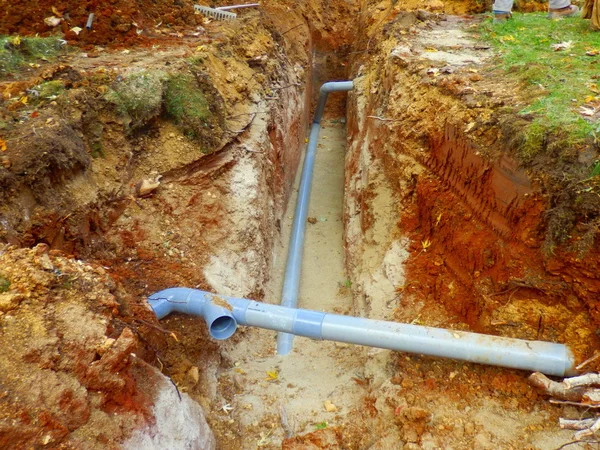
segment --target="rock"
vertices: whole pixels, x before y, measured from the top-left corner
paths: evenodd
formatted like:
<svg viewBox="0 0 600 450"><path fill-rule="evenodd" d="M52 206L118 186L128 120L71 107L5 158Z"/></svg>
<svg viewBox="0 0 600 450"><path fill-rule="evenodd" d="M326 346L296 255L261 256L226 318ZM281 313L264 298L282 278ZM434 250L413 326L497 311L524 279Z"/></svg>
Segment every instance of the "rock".
<svg viewBox="0 0 600 450"><path fill-rule="evenodd" d="M150 179L144 179L137 183L135 187L135 192L136 196L141 197L145 197L149 195L155 191L160 185L160 180L162 176L158 175L154 180Z"/></svg>
<svg viewBox="0 0 600 450"><path fill-rule="evenodd" d="M111 338L107 338L97 349L97 353L100 355L104 355L109 348L114 344L115 340L116 339Z"/></svg>
<svg viewBox="0 0 600 450"><path fill-rule="evenodd" d="M125 328L117 340L106 352L99 361L92 362L86 374L86 384L89 389L109 391L119 397L124 393L123 390L131 390L127 383L128 379L121 374L131 365L131 354L137 345L137 340L134 334L129 328Z"/></svg>
<svg viewBox="0 0 600 450"><path fill-rule="evenodd" d="M51 27L55 27L57 26L61 23L63 19L53 16L48 17L44 18L44 22L47 26Z"/></svg>
<svg viewBox="0 0 600 450"><path fill-rule="evenodd" d="M338 409L330 400L326 400L324 403L324 407L327 412L337 412L338 410Z"/></svg>
<svg viewBox="0 0 600 450"><path fill-rule="evenodd" d="M216 446L215 438L206 420L202 407L185 393L178 392L169 379L160 373L158 369L141 362L138 358L135 365L144 371L138 376L145 379L149 388L156 389L157 393L154 399L151 413L153 417L148 418L148 423L134 431L128 439L121 445L124 450L161 450L165 449L176 450L214 450Z"/></svg>
<svg viewBox="0 0 600 450"><path fill-rule="evenodd" d="M7 312L16 309L24 298L23 295L19 294L6 293L2 293L0 296L0 312L6 313Z"/></svg>
<svg viewBox="0 0 600 450"><path fill-rule="evenodd" d="M193 366L188 370L187 375L188 379L195 385L199 382L199 369L197 366Z"/></svg>

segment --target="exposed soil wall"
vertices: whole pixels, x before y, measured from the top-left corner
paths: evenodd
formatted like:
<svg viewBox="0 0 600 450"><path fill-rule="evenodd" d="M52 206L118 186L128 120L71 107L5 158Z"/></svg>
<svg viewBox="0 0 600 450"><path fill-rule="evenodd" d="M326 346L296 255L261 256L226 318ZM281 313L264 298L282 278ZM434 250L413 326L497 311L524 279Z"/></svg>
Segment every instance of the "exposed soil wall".
<svg viewBox="0 0 600 450"><path fill-rule="evenodd" d="M68 448L108 448L128 438L132 449L142 441L144 448L172 448L168 440L148 440L148 435L164 436L175 431L155 422L163 414L160 401L174 393L161 391L164 384L143 382L150 376L144 360L159 368L209 412L214 396L216 368L229 364L206 335L200 319L175 317L160 326L144 304L145 295L170 286L181 285L261 299L269 273L273 243L304 143L311 100L311 40L305 20L282 5L272 5L270 20L257 11L243 21L215 26L210 32L220 36L213 46L204 46L201 38L191 50L186 47L126 52L102 51L92 59L78 54L40 69L39 77L3 84L3 118L21 118L26 126L9 119L2 135L7 144L2 171L1 240L23 248L40 243L63 256L82 258L102 265L106 283L114 283L128 301L110 306L108 316L90 317L91 328L104 325L97 339L84 339L86 352L66 352L61 358L86 370L105 335L118 340L124 325L134 330L130 341L110 368L97 375L103 379L118 371L118 383L95 384L68 365L56 376L66 381L44 388L50 413L39 410L48 417L3 430L2 442L32 444L45 441ZM191 136L167 111L165 94L156 96L159 106L134 118L135 108L124 113L107 94L120 91L136 73L156 75L158 81L184 75L208 99L215 122L205 121L211 141ZM31 329L31 339L44 339L35 326L38 320L48 329L46 300L38 300L30 311L27 302L15 301L13 291L22 293L25 281L13 275L21 270L14 260L2 269L12 286L5 319L12 321L18 316L22 329ZM27 95L26 88L61 80L61 94L55 100L12 106L13 95ZM28 385L2 377L10 388L3 400L10 406L5 420L40 400L33 391L26 405L16 401ZM4 343L15 360L14 376L27 371L18 338ZM209 448L214 444L210 432L200 427L201 436L189 432L194 445ZM89 292L67 292L72 297L91 302L91 308L101 307ZM197 402L187 416L204 419ZM106 412L118 414L105 422L91 419ZM112 314L122 327L105 331ZM128 355L136 352L141 367L129 369L136 360ZM69 326L80 327L80 320L73 318ZM75 75L63 83L64 71ZM48 368L45 355L40 374ZM74 376L83 387L72 387ZM115 425L121 431L108 435Z"/></svg>
<svg viewBox="0 0 600 450"><path fill-rule="evenodd" d="M486 55L473 53L474 43L452 41L455 31L448 32L445 42L442 31L459 28L461 23L424 21L417 16L400 12L396 19L388 23L382 41L373 42L370 58L360 57L355 64L357 89L349 110L349 139L351 151L347 158L347 229L348 259L351 268L364 264L361 260L370 241L375 216L383 214L377 203L382 197L376 166L385 173L384 183L393 191L395 227L388 239L381 243L384 254L394 240L409 239L405 278L395 285L399 308L396 316L405 320L413 313L441 324L435 313L440 306L452 315L453 320L477 331L533 339L556 340L569 343L581 359L598 345L590 319L597 320L598 277L582 267L597 265L599 252L597 245L581 260L566 250L558 250L555 255L545 256L541 249L545 229L544 211L549 207L538 183L503 149L498 102L504 106L512 101L510 90L486 96L487 84L482 63ZM425 50L430 38L420 41L418 28L433 28L425 34L436 35L439 41L464 48L466 63L461 60L460 52L454 51L445 62L451 75L440 80L428 74L428 67L437 67ZM406 33L414 35L409 43L401 37ZM578 270L579 276L574 279L572 270Z"/></svg>

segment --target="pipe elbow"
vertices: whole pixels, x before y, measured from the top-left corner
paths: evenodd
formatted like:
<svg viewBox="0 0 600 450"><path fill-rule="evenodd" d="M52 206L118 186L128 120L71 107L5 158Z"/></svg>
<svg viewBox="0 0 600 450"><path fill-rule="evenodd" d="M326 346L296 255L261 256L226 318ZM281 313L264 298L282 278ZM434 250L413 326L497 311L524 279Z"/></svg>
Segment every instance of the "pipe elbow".
<svg viewBox="0 0 600 450"><path fill-rule="evenodd" d="M192 293L193 289L187 288L168 288L150 295L147 299L149 305L159 320L174 312L185 312L185 308L189 302L189 298Z"/></svg>
<svg viewBox="0 0 600 450"><path fill-rule="evenodd" d="M352 81L342 81L338 82L327 82L322 85L320 89L320 94L327 94L333 92L344 91L348 91L352 90L354 86Z"/></svg>
<svg viewBox="0 0 600 450"><path fill-rule="evenodd" d="M210 334L214 339L223 340L232 336L235 332L237 328L237 322L233 315L233 308L225 299L203 291L189 288L169 288L153 294L147 298L149 304L156 316L159 320L174 312L178 312L202 317L205 321L208 327Z"/></svg>

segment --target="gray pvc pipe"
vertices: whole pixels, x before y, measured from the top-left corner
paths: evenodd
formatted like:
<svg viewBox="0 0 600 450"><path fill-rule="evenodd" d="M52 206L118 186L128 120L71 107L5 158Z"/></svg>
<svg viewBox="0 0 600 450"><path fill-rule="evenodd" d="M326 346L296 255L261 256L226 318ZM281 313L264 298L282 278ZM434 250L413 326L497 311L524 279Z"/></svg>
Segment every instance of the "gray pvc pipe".
<svg viewBox="0 0 600 450"><path fill-rule="evenodd" d="M452 330L352 317L268 304L241 298L226 297L188 288L170 288L151 295L147 300L159 320L172 312L178 312L200 316L205 319L211 336L216 339L227 339L235 333L238 325L253 326L314 339L335 341L399 351L454 359L477 363L539 372L560 377L574 374L574 359L568 347L562 344L506 338Z"/></svg>
<svg viewBox="0 0 600 450"><path fill-rule="evenodd" d="M302 264L304 241L313 175L320 125L326 102L329 93L339 91L348 91L353 89L353 81L344 81L340 82L327 82L321 86L319 99L313 120L303 167L291 234L283 286L281 305L286 307L293 308L297 307ZM293 346L293 334L279 333L277 339L277 352L281 355L289 354Z"/></svg>

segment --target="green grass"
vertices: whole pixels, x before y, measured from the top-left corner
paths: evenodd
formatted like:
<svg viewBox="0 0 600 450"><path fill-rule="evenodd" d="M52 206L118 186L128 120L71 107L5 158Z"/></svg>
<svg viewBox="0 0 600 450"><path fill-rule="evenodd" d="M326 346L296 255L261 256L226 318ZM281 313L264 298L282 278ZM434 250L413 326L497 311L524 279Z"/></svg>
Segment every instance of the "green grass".
<svg viewBox="0 0 600 450"><path fill-rule="evenodd" d="M207 100L195 81L191 76L178 74L171 76L167 82L167 87L165 101L167 113L175 119L178 123L190 119L206 120L210 113Z"/></svg>
<svg viewBox="0 0 600 450"><path fill-rule="evenodd" d="M175 122L182 127L184 131L192 137L199 137L202 133L202 127L206 126L211 114L206 96L204 94L193 77L187 75L177 74L172 76L167 80L165 96L165 106L167 114L174 119Z"/></svg>
<svg viewBox="0 0 600 450"><path fill-rule="evenodd" d="M524 115L530 115L534 117L525 138L524 159L533 156L541 149L544 136L560 129L564 136L565 144L579 145L591 136L595 128L593 124L586 120L576 110L600 94L600 90L595 86L600 83L600 56L587 56L586 52L600 49L600 33L589 30L589 21L578 18L558 20L548 20L545 14L539 13L523 14L514 13L513 19L501 24L493 24L489 21L484 22L479 29L481 38L494 46L500 53L500 63L509 76L515 76L524 83L528 92L539 92L539 95L519 112ZM570 48L559 51L553 49L552 44L571 41Z"/></svg>
<svg viewBox="0 0 600 450"><path fill-rule="evenodd" d="M54 61L59 54L64 51L65 45L65 41L58 37L45 37L47 38L35 37L0 36L0 78L8 72L15 70L26 63L41 61Z"/></svg>
<svg viewBox="0 0 600 450"><path fill-rule="evenodd" d="M152 118L158 115L161 110L164 87L164 83L167 77L165 73L161 71L140 71L129 75L119 82L114 84L114 86L106 95L107 100L114 104L120 113L129 117L131 121L132 128L142 125Z"/></svg>
<svg viewBox="0 0 600 450"><path fill-rule="evenodd" d="M0 277L0 293L3 293L8 291L10 287L11 284L9 280L3 276L1 274Z"/></svg>

